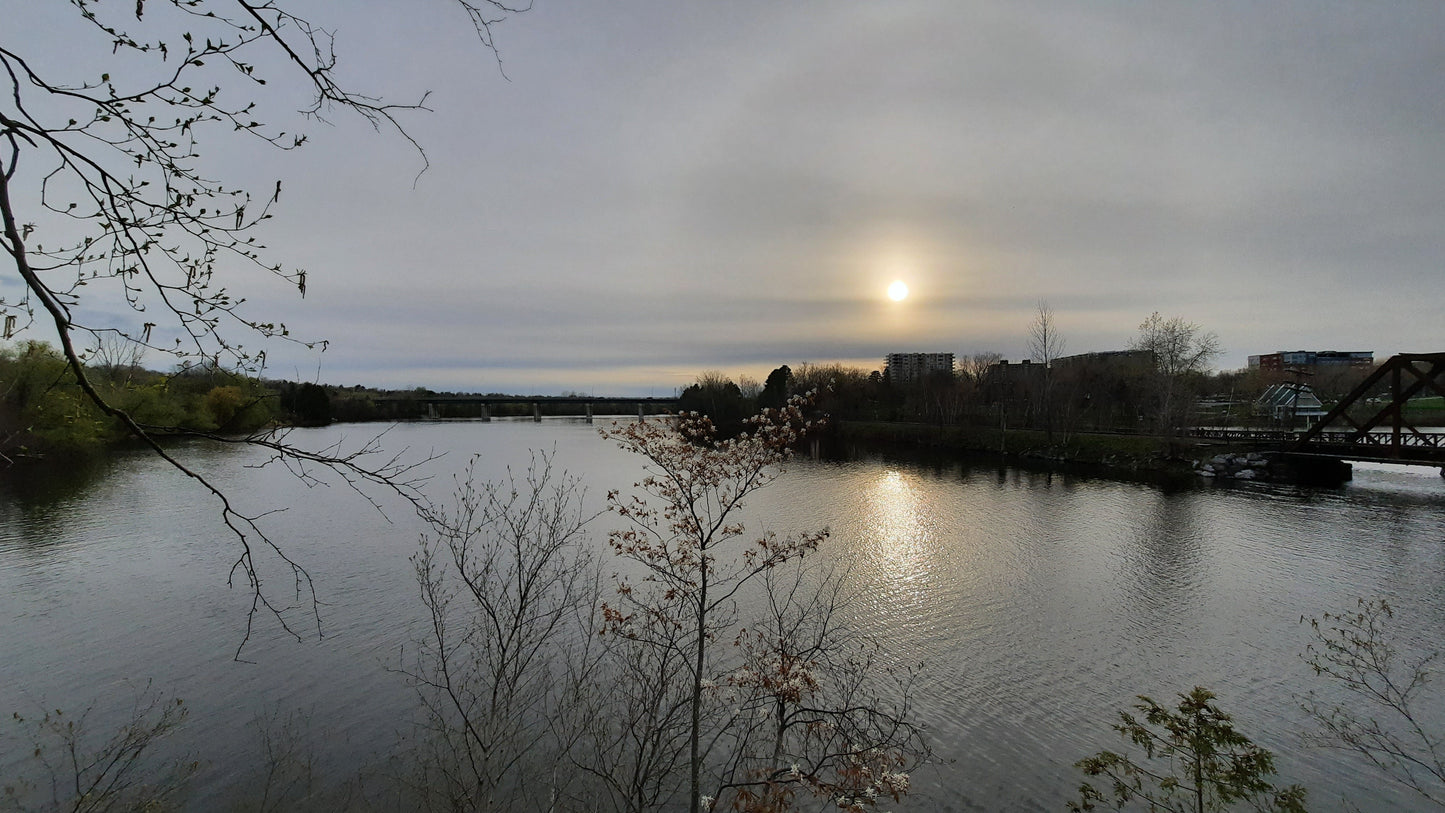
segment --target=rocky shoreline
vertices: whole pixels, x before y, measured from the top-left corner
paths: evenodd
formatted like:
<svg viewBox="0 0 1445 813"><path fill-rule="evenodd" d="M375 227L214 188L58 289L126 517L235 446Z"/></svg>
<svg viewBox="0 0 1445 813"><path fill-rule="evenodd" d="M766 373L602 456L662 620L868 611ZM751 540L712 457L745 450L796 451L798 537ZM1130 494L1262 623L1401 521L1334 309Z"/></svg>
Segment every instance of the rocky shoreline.
<svg viewBox="0 0 1445 813"><path fill-rule="evenodd" d="M1270 481L1278 479L1272 469L1277 467L1272 455L1256 452L1238 454L1220 453L1205 460L1197 461L1194 468L1195 472L1202 477L1239 480L1259 480Z"/></svg>

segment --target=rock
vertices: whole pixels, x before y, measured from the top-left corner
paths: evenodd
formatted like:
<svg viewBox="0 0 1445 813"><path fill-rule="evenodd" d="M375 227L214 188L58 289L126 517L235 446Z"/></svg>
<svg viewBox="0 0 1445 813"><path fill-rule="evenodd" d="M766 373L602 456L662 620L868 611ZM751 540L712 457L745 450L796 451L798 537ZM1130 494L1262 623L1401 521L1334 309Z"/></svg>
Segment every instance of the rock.
<svg viewBox="0 0 1445 813"><path fill-rule="evenodd" d="M1233 476L1237 479L1248 480L1256 479L1258 473L1253 469L1247 468L1238 472Z"/></svg>

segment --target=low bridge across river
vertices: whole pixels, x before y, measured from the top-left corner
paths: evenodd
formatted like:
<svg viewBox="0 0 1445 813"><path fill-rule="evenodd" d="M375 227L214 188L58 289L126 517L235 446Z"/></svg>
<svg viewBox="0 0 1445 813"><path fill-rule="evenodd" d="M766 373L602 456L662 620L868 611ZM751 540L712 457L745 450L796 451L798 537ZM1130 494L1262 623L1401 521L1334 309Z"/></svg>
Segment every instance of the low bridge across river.
<svg viewBox="0 0 1445 813"><path fill-rule="evenodd" d="M407 393L377 397L374 401L380 409L397 418L425 418L464 417L486 421L491 420L493 408L506 405L528 405L533 419L540 422L544 412L554 414L583 415L589 424L593 421L595 410L607 414L629 414L635 409L638 419L675 410L679 401L675 398L587 396L535 396Z"/></svg>
<svg viewBox="0 0 1445 813"><path fill-rule="evenodd" d="M1401 354L1391 357L1309 429L1301 431L1214 429L1196 429L1195 436L1268 448L1291 457L1343 461L1364 461L1441 467L1445 476L1445 433L1420 431L1405 415L1409 399L1430 394L1445 397L1445 353Z"/></svg>

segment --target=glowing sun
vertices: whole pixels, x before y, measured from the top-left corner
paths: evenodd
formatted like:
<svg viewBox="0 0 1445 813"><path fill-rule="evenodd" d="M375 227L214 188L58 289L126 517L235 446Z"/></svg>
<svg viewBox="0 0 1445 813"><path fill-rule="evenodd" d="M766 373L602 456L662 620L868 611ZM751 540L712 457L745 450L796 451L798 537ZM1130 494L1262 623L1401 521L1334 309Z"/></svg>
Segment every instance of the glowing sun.
<svg viewBox="0 0 1445 813"><path fill-rule="evenodd" d="M900 280L896 280L888 286L887 293L888 297L894 301L903 301L909 294L909 289L906 283Z"/></svg>

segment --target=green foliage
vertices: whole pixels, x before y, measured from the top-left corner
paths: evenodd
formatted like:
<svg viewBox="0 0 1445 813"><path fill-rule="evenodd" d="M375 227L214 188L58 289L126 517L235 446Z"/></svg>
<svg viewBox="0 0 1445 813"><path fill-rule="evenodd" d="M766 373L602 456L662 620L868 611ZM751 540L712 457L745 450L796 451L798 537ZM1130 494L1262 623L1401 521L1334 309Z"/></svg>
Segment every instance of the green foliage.
<svg viewBox="0 0 1445 813"><path fill-rule="evenodd" d="M1104 750L1075 764L1088 776L1105 779L1102 789L1087 781L1080 786L1080 800L1068 803L1071 811L1095 810L1100 806L1122 810L1134 803L1151 811L1223 811L1242 805L1261 811L1304 811L1305 789L1298 785L1277 788L1270 782L1275 773L1273 755L1233 728L1232 718L1212 702L1216 695L1200 686L1180 696L1177 709L1166 708L1142 694L1134 708L1143 715L1142 720L1127 712L1120 712L1121 722L1113 728L1142 751L1147 761L1139 764L1127 755Z"/></svg>
<svg viewBox="0 0 1445 813"><path fill-rule="evenodd" d="M8 455L37 453L46 450L73 453L95 445L101 441L105 424L92 404L83 398L63 358L45 343L26 342L16 347L0 349L0 452Z"/></svg>
<svg viewBox="0 0 1445 813"><path fill-rule="evenodd" d="M187 422L187 411L185 405L169 393L164 378L157 378L144 384L112 389L105 394L111 403L127 412L140 424L146 426L180 426ZM113 425L113 439L126 436L124 428L119 425Z"/></svg>
<svg viewBox="0 0 1445 813"><path fill-rule="evenodd" d="M232 421L245 404L245 396L239 388L234 386L218 386L212 388L205 396L205 407L216 427L224 427Z"/></svg>
<svg viewBox="0 0 1445 813"><path fill-rule="evenodd" d="M350 422L378 420L392 413L384 413L378 408L373 392L353 392L342 390L329 400L329 411L331 420L337 422Z"/></svg>
<svg viewBox="0 0 1445 813"><path fill-rule="evenodd" d="M106 414L82 392L61 353L43 342L26 342L10 347L0 347L0 454L8 456L88 453L131 436L123 424ZM276 420L270 391L255 380L215 371L188 369L169 375L137 368L120 377L104 370L92 380L106 402L129 413L140 425L159 431L214 431L244 433L262 428Z"/></svg>
<svg viewBox="0 0 1445 813"><path fill-rule="evenodd" d="M287 382L281 385L279 404L281 409L290 415L294 422L304 425L321 426L331 423L332 417L331 397L326 388L310 382L304 382L299 385Z"/></svg>

